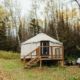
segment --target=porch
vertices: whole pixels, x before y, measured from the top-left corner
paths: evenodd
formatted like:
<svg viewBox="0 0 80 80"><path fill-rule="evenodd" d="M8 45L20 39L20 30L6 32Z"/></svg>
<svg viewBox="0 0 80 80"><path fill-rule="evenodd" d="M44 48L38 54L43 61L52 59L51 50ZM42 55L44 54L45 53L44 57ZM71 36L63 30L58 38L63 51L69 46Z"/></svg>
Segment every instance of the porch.
<svg viewBox="0 0 80 80"><path fill-rule="evenodd" d="M63 67L64 63L63 65L64 60L63 62L64 58L64 47L62 46L40 46L28 54L24 56L24 67L29 67L40 61L40 68L42 68L42 60L56 60L61 61ZM29 57L30 59L30 61L27 61L26 58ZM34 55L35 53L35 57ZM34 57L34 58L33 59L33 57Z"/></svg>

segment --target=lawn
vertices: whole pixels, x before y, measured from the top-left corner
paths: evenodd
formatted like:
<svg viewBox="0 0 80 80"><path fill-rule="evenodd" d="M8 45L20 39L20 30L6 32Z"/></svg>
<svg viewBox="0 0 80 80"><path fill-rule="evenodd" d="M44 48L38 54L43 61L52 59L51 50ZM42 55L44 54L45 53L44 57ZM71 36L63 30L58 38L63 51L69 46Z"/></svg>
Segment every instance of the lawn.
<svg viewBox="0 0 80 80"><path fill-rule="evenodd" d="M42 70L41 68L40 70L39 65L34 66L36 67L32 67L29 69L24 69L23 65L23 61L22 63L19 58L11 59L0 58L0 71L6 79L5 78L5 80L9 79L7 80L80 80L80 68L77 67L79 66L66 66L62 67L56 66L43 66Z"/></svg>
<svg viewBox="0 0 80 80"><path fill-rule="evenodd" d="M66 67L66 66L62 68L63 67L50 66L52 67L45 66L41 69L40 70L39 66L36 66L29 69L24 69L23 66L22 62L18 59L13 59L7 60L9 59L5 60L7 59L0 59L0 71L2 71L5 77L6 77L10 80L80 80L80 68L77 67L79 66L70 66Z"/></svg>

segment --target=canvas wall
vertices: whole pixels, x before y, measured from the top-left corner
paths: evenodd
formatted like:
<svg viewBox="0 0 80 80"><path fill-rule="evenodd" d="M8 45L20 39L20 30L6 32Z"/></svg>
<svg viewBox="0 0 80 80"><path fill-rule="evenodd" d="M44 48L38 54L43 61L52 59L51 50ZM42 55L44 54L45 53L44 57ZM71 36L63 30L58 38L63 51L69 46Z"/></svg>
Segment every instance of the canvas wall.
<svg viewBox="0 0 80 80"><path fill-rule="evenodd" d="M22 58L26 55L33 51L34 50L39 46L40 46L40 45L39 41L38 43L34 43L24 44L21 46L21 58ZM32 58L35 58L36 57L36 53L35 51L32 55ZM30 58L30 56L27 56L27 58Z"/></svg>
<svg viewBox="0 0 80 80"><path fill-rule="evenodd" d="M59 47L58 46L63 46L61 44L56 44L56 43L50 42L50 46L54 46L53 48L53 51L52 52L53 52L53 55L58 55L59 54L59 51L60 51L60 54L62 54L62 48L60 48L60 50L58 50ZM51 50L50 50L50 55L51 55ZM55 52L55 49L56 49L56 52ZM54 47L57 46L57 47ZM55 54L56 53L56 54Z"/></svg>

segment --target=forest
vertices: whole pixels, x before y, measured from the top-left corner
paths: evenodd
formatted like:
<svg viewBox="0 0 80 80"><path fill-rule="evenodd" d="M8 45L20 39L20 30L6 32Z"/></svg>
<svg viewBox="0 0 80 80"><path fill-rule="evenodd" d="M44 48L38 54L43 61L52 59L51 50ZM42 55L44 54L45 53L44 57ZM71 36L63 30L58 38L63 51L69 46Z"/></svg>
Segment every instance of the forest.
<svg viewBox="0 0 80 80"><path fill-rule="evenodd" d="M17 0L4 0L3 3L0 4L0 50L9 51L17 52L21 53L20 52L21 43L36 35L41 32L47 34L55 39L56 39L63 43L64 49L65 57L76 57L74 58L80 57L80 1L78 0L68 0L68 2L66 2L62 0L32 0L31 10L27 12L29 12L29 13L22 16L21 14L22 8ZM37 12L43 4L44 8L44 10L39 13L40 15L40 16L38 14ZM41 19L40 17L41 16L43 18Z"/></svg>

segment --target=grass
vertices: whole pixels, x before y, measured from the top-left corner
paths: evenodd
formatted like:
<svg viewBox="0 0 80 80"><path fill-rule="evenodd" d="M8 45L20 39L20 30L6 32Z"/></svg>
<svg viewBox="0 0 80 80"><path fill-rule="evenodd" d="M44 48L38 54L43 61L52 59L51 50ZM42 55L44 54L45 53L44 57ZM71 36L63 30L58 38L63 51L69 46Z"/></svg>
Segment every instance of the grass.
<svg viewBox="0 0 80 80"><path fill-rule="evenodd" d="M0 58L9 59L17 59L18 58L19 59L20 58L20 54L18 53L9 52L5 51L0 51Z"/></svg>
<svg viewBox="0 0 80 80"><path fill-rule="evenodd" d="M79 66L67 66L63 67L55 66L47 67L49 66L43 66L42 70L41 68L40 70L39 66L36 66L29 69L24 69L23 64L23 62L21 62L19 56L15 57L17 58L11 58L13 59L9 58L11 59L0 58L0 71L2 71L5 77L9 79L10 80L80 80L80 68L77 67Z"/></svg>

